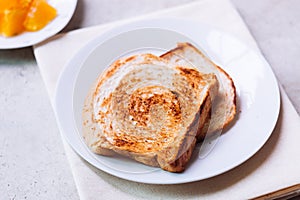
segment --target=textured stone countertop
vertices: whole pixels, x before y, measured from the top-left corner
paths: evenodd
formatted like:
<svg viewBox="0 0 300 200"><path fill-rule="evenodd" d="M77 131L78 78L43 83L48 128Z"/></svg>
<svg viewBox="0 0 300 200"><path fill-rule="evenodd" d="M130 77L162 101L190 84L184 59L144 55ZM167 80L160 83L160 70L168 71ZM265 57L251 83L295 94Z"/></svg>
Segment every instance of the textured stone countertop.
<svg viewBox="0 0 300 200"><path fill-rule="evenodd" d="M52 108L46 90L33 54L32 47L13 50L0 50L0 175L0 199L79 199L76 188L64 150ZM272 67L279 81L287 93L298 113L300 112L300 64L299 60L300 56L300 0L232 0L257 42L263 54ZM78 0L78 5L74 17L64 31L90 26L147 13L161 9L191 2L191 0Z"/></svg>

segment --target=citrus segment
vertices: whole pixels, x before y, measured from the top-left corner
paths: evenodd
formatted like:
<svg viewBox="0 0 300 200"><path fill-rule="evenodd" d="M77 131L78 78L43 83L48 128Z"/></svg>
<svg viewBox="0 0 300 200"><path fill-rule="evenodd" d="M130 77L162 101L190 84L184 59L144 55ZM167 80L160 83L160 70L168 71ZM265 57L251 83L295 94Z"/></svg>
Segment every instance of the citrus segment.
<svg viewBox="0 0 300 200"><path fill-rule="evenodd" d="M46 0L34 0L30 8L24 23L25 30L30 31L37 31L43 28L44 27L51 21L56 17L56 9L49 5Z"/></svg>

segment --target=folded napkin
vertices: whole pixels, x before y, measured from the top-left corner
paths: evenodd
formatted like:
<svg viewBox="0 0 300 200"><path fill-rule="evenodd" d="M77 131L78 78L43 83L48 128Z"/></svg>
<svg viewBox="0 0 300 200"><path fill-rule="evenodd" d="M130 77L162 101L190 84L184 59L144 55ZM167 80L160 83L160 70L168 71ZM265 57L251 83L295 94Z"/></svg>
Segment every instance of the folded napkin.
<svg viewBox="0 0 300 200"><path fill-rule="evenodd" d="M148 199L248 199L257 197L262 198L279 196L288 192L293 192L300 188L300 178L299 174L300 164L300 157L298 145L300 140L300 122L299 117L282 88L280 86L281 96L281 108L279 118L276 126L270 138L264 146L254 156L244 163L228 172L212 178L192 183L176 185L152 185L132 182L115 177L99 170L90 165L82 159L64 142L67 157L68 157L77 187L79 195L81 199ZM78 30L55 36L44 42L34 47L35 56L50 97L53 103L54 92L59 75L62 71L64 66L80 48L99 35L109 29L126 22L138 20L135 18ZM175 8L165 10L137 18L144 19L166 17L190 19L197 22L211 24L215 27L231 34L241 40L253 49L259 51L255 42L241 18L229 0L201 0Z"/></svg>

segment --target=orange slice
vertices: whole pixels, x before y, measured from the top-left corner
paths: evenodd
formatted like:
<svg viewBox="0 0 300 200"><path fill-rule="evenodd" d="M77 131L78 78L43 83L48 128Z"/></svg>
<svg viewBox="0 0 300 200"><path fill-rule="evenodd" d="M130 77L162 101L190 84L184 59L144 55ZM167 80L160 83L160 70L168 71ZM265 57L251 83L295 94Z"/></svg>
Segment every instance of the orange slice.
<svg viewBox="0 0 300 200"><path fill-rule="evenodd" d="M0 0L0 34L1 34L6 37L10 37L18 34L23 32L24 30L23 23L27 15L27 12L29 7L32 0Z"/></svg>
<svg viewBox="0 0 300 200"><path fill-rule="evenodd" d="M5 10L2 14L1 27L1 31L2 35L6 37L10 37L18 34L23 32L24 28L23 27L23 23L25 19L27 14L26 9L20 9L12 8L14 9L9 9Z"/></svg>
<svg viewBox="0 0 300 200"><path fill-rule="evenodd" d="M0 0L0 13L3 12L4 12L4 10L10 9L16 7L18 5L19 1L20 0Z"/></svg>
<svg viewBox="0 0 300 200"><path fill-rule="evenodd" d="M57 13L55 8L48 4L46 0L33 0L33 1L29 9L29 11L25 20L24 23L25 30L30 31L37 31L43 28L44 27L51 21L56 17Z"/></svg>
<svg viewBox="0 0 300 200"><path fill-rule="evenodd" d="M0 0L0 35L7 37L9 37L20 34L24 31L37 31L43 28L51 21L55 18L57 14L56 9L47 3L47 0Z"/></svg>

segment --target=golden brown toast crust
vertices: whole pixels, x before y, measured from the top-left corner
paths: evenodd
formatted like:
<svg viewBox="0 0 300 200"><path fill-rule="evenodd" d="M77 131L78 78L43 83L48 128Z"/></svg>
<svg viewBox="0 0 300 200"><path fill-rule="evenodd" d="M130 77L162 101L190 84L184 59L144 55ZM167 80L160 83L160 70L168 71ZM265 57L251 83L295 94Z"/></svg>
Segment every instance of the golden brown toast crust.
<svg viewBox="0 0 300 200"><path fill-rule="evenodd" d="M172 172L182 172L190 159L198 137L202 131L203 127L209 116L211 101L216 95L218 83L214 74L203 75L193 68L187 68L183 66L171 64L163 59L150 54L145 54L118 60L109 67L98 79L94 87L92 87L86 99L83 111L83 136L86 142L93 152L104 155L110 155L116 153L121 154L148 165L154 166L158 166L165 170ZM139 88L134 88L136 85L143 85ZM122 74L120 70L126 70ZM147 81L151 81L149 86Z"/></svg>
<svg viewBox="0 0 300 200"><path fill-rule="evenodd" d="M221 86L220 89L219 94L213 108L212 119L211 124L206 123L206 127L209 134L221 131L229 125L234 119L236 115L236 109L237 105L236 98L236 89L233 81L229 74L223 69L210 60L209 58L196 47L189 43L178 43L177 47L161 55L160 57L175 63L183 64L189 64L199 69L200 72L205 73L215 73ZM206 134L205 131L198 137L199 141L203 140ZM185 58L186 61L182 62Z"/></svg>

